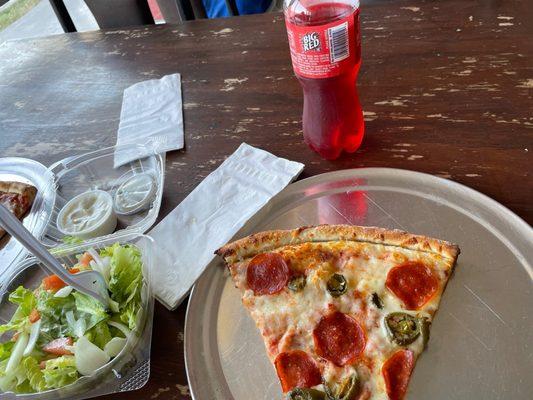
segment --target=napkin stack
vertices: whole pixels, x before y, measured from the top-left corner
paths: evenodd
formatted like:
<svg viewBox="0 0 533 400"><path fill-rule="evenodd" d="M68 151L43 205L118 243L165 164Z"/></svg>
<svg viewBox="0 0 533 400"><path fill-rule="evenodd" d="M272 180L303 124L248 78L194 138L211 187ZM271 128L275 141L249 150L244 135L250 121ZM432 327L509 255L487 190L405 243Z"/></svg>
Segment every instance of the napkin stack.
<svg viewBox="0 0 533 400"><path fill-rule="evenodd" d="M176 308L214 257L214 251L229 241L246 222L251 217L275 195L299 175L305 165L280 158L244 143L213 172L204 179L171 213L149 232L155 243L155 265L157 269L153 273L153 289L156 296L168 309Z"/></svg>
<svg viewBox="0 0 533 400"><path fill-rule="evenodd" d="M163 153L167 151L180 149L184 147L183 119L182 108L181 79L180 74L175 73L162 78L144 81L128 87L124 92L120 120L117 135L117 146L134 143L140 143L146 145L146 153L140 154L135 151L122 150L115 153L114 164L115 168L137 159L142 158L154 153Z"/></svg>
<svg viewBox="0 0 533 400"><path fill-rule="evenodd" d="M148 233L154 240L155 268L152 272L153 290L156 296L169 310L177 307L214 257L214 251L229 241L246 222L275 195L299 175L305 165L280 158L244 143L209 175L164 219ZM117 139L117 145L140 143L147 145L147 154L125 151L115 152L115 167L154 153L160 153L184 147L180 74L172 74L157 80L150 80L133 85L125 90Z"/></svg>

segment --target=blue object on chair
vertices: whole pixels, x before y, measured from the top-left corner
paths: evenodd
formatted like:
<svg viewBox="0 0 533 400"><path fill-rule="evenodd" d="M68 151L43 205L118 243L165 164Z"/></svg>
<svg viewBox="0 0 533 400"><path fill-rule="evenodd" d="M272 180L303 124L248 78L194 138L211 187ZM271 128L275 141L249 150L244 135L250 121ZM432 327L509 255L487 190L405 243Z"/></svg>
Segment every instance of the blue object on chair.
<svg viewBox="0 0 533 400"><path fill-rule="evenodd" d="M262 13L266 11L270 6L273 0L236 0L236 4L240 14L251 14Z"/></svg>
<svg viewBox="0 0 533 400"><path fill-rule="evenodd" d="M265 12L268 9L272 2L272 0L235 0L236 5L240 14L252 14ZM226 6L226 0L202 0L207 14L208 18L227 17L231 15L231 14Z"/></svg>
<svg viewBox="0 0 533 400"><path fill-rule="evenodd" d="M230 15L224 0L202 0L208 18L226 17Z"/></svg>

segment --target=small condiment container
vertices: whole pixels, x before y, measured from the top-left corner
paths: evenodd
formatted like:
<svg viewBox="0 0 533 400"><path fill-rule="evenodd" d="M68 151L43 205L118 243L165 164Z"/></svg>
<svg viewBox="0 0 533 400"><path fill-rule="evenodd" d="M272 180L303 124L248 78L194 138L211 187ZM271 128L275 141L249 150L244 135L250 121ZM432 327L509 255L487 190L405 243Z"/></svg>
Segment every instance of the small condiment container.
<svg viewBox="0 0 533 400"><path fill-rule="evenodd" d="M110 234L114 232L117 224L117 217L114 211L113 203L113 199L109 193L101 190L90 190L74 197L65 204L58 214L57 219L57 227L60 232L67 236L74 236L83 239L93 238Z"/></svg>
<svg viewBox="0 0 533 400"><path fill-rule="evenodd" d="M115 192L113 199L114 208L117 214L125 215L129 215L137 213L147 208L155 195L157 187L154 177L149 173L144 172L129 177L121 184Z"/></svg>

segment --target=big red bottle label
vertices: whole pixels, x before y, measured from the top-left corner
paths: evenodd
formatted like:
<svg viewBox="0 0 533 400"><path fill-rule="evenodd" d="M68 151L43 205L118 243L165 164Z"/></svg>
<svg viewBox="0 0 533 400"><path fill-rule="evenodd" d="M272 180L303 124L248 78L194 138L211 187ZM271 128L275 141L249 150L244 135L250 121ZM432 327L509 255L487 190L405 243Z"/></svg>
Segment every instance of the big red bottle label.
<svg viewBox="0 0 533 400"><path fill-rule="evenodd" d="M306 26L298 25L286 20L289 43L293 67L296 74L308 78L327 78L337 76L353 68L360 56L356 53L359 46L359 40L357 28L359 13L357 9L354 13L345 18L324 25Z"/></svg>

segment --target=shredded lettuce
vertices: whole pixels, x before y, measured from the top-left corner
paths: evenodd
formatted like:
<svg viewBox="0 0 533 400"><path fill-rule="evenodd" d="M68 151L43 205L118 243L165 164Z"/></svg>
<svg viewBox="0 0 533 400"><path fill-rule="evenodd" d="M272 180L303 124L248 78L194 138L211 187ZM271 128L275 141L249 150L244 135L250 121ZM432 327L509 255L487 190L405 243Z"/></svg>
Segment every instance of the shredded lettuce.
<svg viewBox="0 0 533 400"><path fill-rule="evenodd" d="M13 349L15 343L12 341L8 341L0 344L0 360L4 360L9 358Z"/></svg>
<svg viewBox="0 0 533 400"><path fill-rule="evenodd" d="M126 305L126 307L121 310L120 319L123 322L132 330L136 328L137 318L138 313L140 308L140 302L134 302L132 301Z"/></svg>
<svg viewBox="0 0 533 400"><path fill-rule="evenodd" d="M92 297L82 293L78 292L73 292L71 296L74 296L77 313L79 316L85 318L86 322L86 330L90 329L100 322L108 318L109 316L106 311L103 305L99 301Z"/></svg>
<svg viewBox="0 0 533 400"><path fill-rule="evenodd" d="M88 330L85 336L94 344L103 350L106 344L111 341L112 337L110 330L106 322L102 321L93 327L92 329Z"/></svg>
<svg viewBox="0 0 533 400"><path fill-rule="evenodd" d="M33 292L20 286L9 295L9 301L14 304L18 304L18 307L8 324L0 325L0 335L9 331L18 331L24 328L29 323L28 318L29 315L36 305L36 299Z"/></svg>
<svg viewBox="0 0 533 400"><path fill-rule="evenodd" d="M29 382L27 370L24 363L25 359L21 359L17 364L15 370L6 373L6 369L8 366L8 360L6 359L0 363L0 389L5 392L9 391L13 391L16 393L33 393L35 390L31 386Z"/></svg>
<svg viewBox="0 0 533 400"><path fill-rule="evenodd" d="M73 356L64 356L49 360L44 362L45 366L44 369L40 369L39 361L33 355L22 359L14 374L7 376L0 377L0 388L4 391L13 391L16 393L29 393L40 392L51 389L62 387L74 382L78 379L79 375L75 365L75 361ZM0 369L3 371L6 367L0 363Z"/></svg>
<svg viewBox="0 0 533 400"><path fill-rule="evenodd" d="M141 293L143 283L141 254L139 249L132 245L122 245L116 244L100 251L96 258L101 264L96 269L94 260L86 267L105 272L109 293L114 305L107 310L96 299L74 290L57 295L57 291L45 290L42 285L33 292L21 286L10 294L9 299L17 308L10 321L0 327L0 336L6 332L11 332L17 339L0 343L0 390L5 392L26 393L36 393L65 386L74 382L82 375L92 374L94 370L108 362L110 358L117 356L126 344L132 330L137 329L138 317L142 309ZM43 347L59 338L73 338L74 345L70 348L74 355L66 355L51 359ZM35 309L38 313L38 322L30 323L30 315ZM32 327L38 334L31 333Z"/></svg>
<svg viewBox="0 0 533 400"><path fill-rule="evenodd" d="M22 364L25 370L26 374L29 384L33 391L37 392L46 390L48 388L38 362L34 357L29 356L22 360Z"/></svg>
<svg viewBox="0 0 533 400"><path fill-rule="evenodd" d="M140 251L137 247L131 246L121 246L117 244L105 249L105 254L111 257L111 278L109 284L109 288L112 294L112 298L122 306L132 301L139 292L140 285L142 284L142 264Z"/></svg>
<svg viewBox="0 0 533 400"><path fill-rule="evenodd" d="M122 246L116 244L105 249L101 255L111 257L111 275L109 283L109 288L112 299L119 303L120 320L127 324L130 329L136 329L136 317L141 307L142 269L142 262L140 250L136 246L126 245Z"/></svg>
<svg viewBox="0 0 533 400"><path fill-rule="evenodd" d="M21 362L17 368L14 374L9 374L7 375L3 373L0 378L0 389L5 392L12 391L16 393L33 393L34 391L29 382L27 376L26 371L22 362ZM1 369L5 368L5 364Z"/></svg>
<svg viewBox="0 0 533 400"><path fill-rule="evenodd" d="M30 383L29 380L24 380L24 381L16 386L15 391L17 393L33 393L35 392Z"/></svg>
<svg viewBox="0 0 533 400"><path fill-rule="evenodd" d="M16 290L9 295L9 301L15 304L19 304L19 311L27 315L35 308L36 300L33 292L27 289L20 285Z"/></svg>
<svg viewBox="0 0 533 400"><path fill-rule="evenodd" d="M16 385L13 382L14 378L15 377L6 375L5 370L8 362L7 358L0 362L0 390L4 391L5 392L13 389Z"/></svg>
<svg viewBox="0 0 533 400"><path fill-rule="evenodd" d="M80 377L76 368L74 356L64 356L46 361L45 367L42 371L44 379L48 388L60 388L76 381Z"/></svg>
<svg viewBox="0 0 533 400"><path fill-rule="evenodd" d="M62 238L63 243L73 245L82 244L83 242L83 240L81 238L73 236L67 235Z"/></svg>
<svg viewBox="0 0 533 400"><path fill-rule="evenodd" d="M41 290L38 296L37 308L43 321L40 340L42 344L49 342L55 338L68 336L75 337L83 336L87 330L109 317L105 309L98 301L91 297L81 293L74 291L69 295L65 297L55 297L53 292Z"/></svg>
<svg viewBox="0 0 533 400"><path fill-rule="evenodd" d="M64 297L55 297L53 291L40 290L37 296L37 309L40 315L42 321L41 326L41 331L38 343L39 345L43 345L57 338L68 336L72 336L66 317L67 312L71 311L75 311L75 298L71 295Z"/></svg>
<svg viewBox="0 0 533 400"><path fill-rule="evenodd" d="M74 337L80 337L84 335L86 331L86 321L83 317L76 319L73 311L69 311L65 314L66 318L69 329L69 333Z"/></svg>

